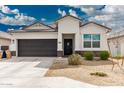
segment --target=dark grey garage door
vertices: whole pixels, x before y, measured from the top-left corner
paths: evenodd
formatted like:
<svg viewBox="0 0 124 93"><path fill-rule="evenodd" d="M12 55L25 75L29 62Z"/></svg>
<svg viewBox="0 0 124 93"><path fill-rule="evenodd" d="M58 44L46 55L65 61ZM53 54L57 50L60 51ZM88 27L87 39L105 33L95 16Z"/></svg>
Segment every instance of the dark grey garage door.
<svg viewBox="0 0 124 93"><path fill-rule="evenodd" d="M18 40L18 56L23 56L27 57L25 56L29 57L28 56L30 57L33 56L31 57L35 56L33 57L42 56L57 56L57 40L55 39L30 39L26 40L28 39L24 39L22 40Z"/></svg>

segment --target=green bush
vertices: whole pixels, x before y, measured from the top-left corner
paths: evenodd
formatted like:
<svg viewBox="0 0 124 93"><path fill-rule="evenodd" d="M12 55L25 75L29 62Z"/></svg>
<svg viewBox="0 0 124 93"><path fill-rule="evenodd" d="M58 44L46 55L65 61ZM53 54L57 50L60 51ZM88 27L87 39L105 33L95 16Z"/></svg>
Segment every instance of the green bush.
<svg viewBox="0 0 124 93"><path fill-rule="evenodd" d="M121 59L121 57L118 53L115 57L117 59Z"/></svg>
<svg viewBox="0 0 124 93"><path fill-rule="evenodd" d="M108 51L102 51L100 54L100 59L103 60L107 60L109 58L109 54Z"/></svg>
<svg viewBox="0 0 124 93"><path fill-rule="evenodd" d="M93 60L94 54L93 56L93 52L89 51L87 52L85 52L84 55L85 59L88 60Z"/></svg>
<svg viewBox="0 0 124 93"><path fill-rule="evenodd" d="M90 75L93 75L102 77L109 76L105 73L101 72L97 72L93 73L90 73Z"/></svg>
<svg viewBox="0 0 124 93"><path fill-rule="evenodd" d="M68 61L69 65L80 65L81 63L81 56L78 54L73 54L68 57Z"/></svg>

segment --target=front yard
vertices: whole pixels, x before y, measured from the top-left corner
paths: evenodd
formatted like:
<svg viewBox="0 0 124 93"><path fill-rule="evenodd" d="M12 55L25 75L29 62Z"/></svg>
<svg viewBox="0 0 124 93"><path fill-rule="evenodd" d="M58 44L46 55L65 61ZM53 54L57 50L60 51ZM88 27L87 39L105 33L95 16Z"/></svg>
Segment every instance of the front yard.
<svg viewBox="0 0 124 93"><path fill-rule="evenodd" d="M100 86L123 86L124 84L124 71L120 70L120 69L116 64L114 69L112 72L111 68L112 70L112 63L109 61L96 60L90 61L82 60L82 65L72 66L73 65L68 65L68 62L66 58L59 59L57 60L56 61L47 72L45 75L47 77L59 77L61 76L70 78L76 80L92 84ZM90 73L94 73L95 72L103 72L107 74L109 76L104 77L94 76L95 75L90 75ZM123 66L122 68L124 68Z"/></svg>

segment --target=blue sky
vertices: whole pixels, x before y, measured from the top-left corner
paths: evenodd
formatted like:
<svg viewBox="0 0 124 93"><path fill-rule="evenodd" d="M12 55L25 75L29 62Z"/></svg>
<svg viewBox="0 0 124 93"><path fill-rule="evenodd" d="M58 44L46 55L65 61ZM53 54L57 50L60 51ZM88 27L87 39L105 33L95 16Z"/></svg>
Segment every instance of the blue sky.
<svg viewBox="0 0 124 93"><path fill-rule="evenodd" d="M5 6L0 6L0 30L2 31L6 31L12 29L21 29L23 26L28 25L36 21L40 21L46 24L51 24L59 18L67 14L68 14L81 18L84 23L90 21L94 21L103 25L110 27L115 30L118 29L124 29L122 28L124 25L122 16L124 16L124 13L120 13L123 12L124 12L124 6L113 6L95 5L86 5L72 6L54 5L3 5ZM117 25L120 24L121 22L121 25Z"/></svg>

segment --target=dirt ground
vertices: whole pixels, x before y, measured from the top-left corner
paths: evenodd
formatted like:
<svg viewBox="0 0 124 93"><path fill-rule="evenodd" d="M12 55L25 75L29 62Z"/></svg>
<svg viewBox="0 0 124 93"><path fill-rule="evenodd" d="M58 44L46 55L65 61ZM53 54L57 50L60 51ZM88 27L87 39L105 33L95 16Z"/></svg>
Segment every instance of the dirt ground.
<svg viewBox="0 0 124 93"><path fill-rule="evenodd" d="M48 77L57 77L62 76L77 80L88 83L101 86L123 86L124 84L124 70L121 70L116 64L113 71L112 70L112 63L110 61L106 61L96 60L90 61L82 60L82 65L75 66L69 65L68 64L67 59L63 60L59 60L55 62L54 63L51 67L47 72L45 76ZM103 72L107 74L108 76L106 77L92 76L89 74L94 72ZM122 69L124 69L124 66L122 66Z"/></svg>

